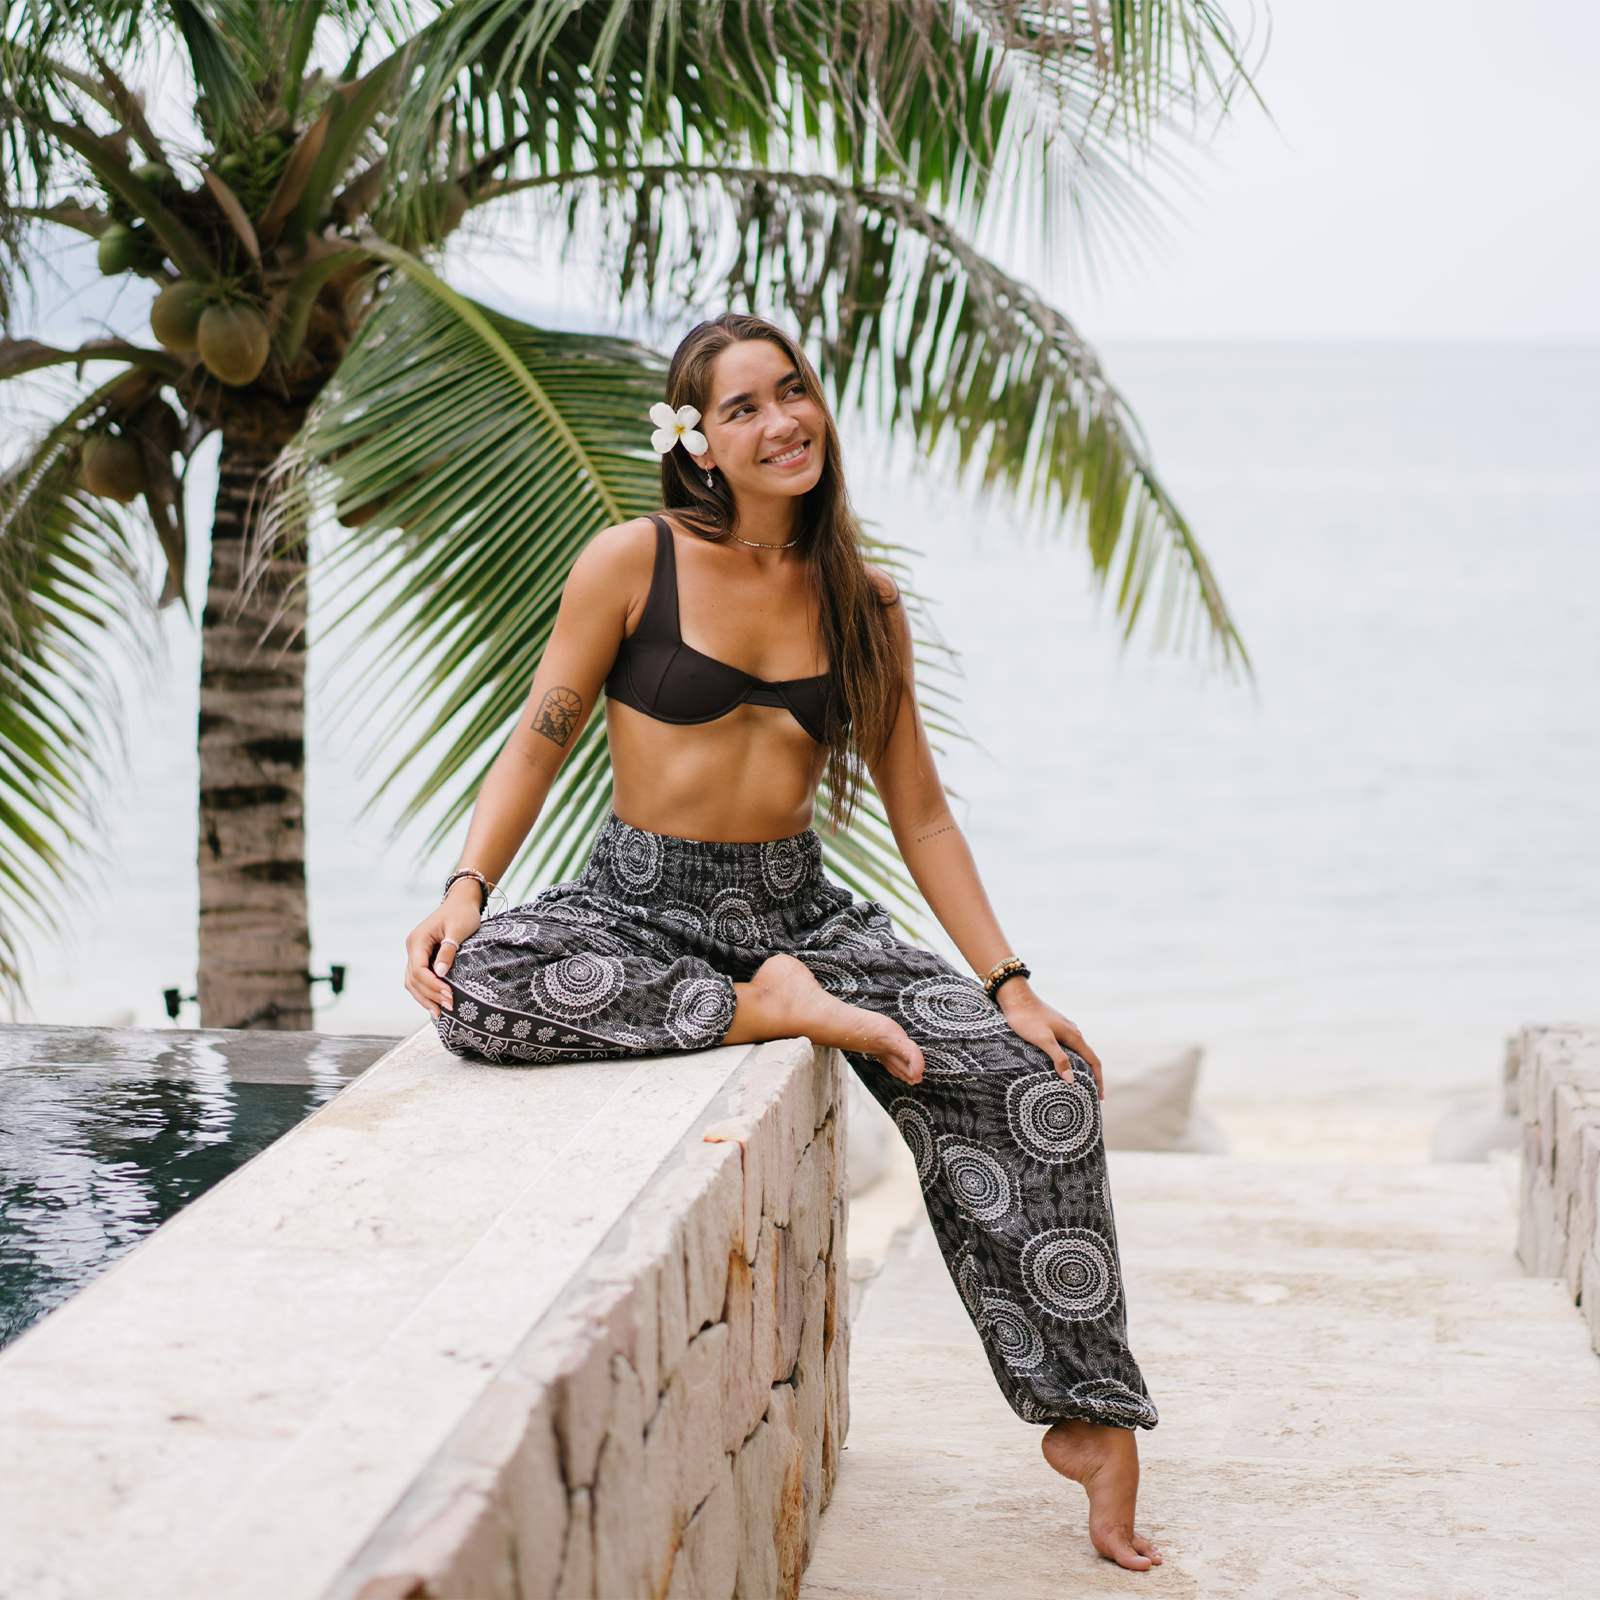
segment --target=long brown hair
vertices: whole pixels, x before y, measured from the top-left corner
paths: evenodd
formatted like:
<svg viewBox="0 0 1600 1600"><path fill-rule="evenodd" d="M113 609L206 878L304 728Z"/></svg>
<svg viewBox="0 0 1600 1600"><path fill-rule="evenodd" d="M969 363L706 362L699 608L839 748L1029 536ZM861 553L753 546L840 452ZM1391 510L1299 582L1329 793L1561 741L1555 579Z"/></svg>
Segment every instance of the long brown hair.
<svg viewBox="0 0 1600 1600"><path fill-rule="evenodd" d="M719 353L736 343L763 339L783 350L824 419L825 447L820 481L801 498L796 534L806 562L808 586L819 596L822 631L832 679L825 724L830 827L846 826L859 793L864 764L875 764L885 750L898 712L903 665L892 608L898 596L875 585L862 556L859 523L848 499L837 428L816 373L797 342L778 327L758 317L728 312L691 330L677 348L668 371L666 401L673 409L689 405L704 413L710 408L712 368ZM683 448L675 448L661 459L662 500L684 525L712 543L732 538L737 516L733 494L720 473L709 484Z"/></svg>

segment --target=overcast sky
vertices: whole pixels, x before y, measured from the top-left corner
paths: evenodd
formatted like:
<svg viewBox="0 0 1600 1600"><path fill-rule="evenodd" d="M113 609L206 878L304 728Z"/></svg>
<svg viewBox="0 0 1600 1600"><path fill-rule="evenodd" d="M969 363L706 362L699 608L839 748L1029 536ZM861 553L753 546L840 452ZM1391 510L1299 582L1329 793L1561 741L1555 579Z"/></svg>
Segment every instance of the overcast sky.
<svg viewBox="0 0 1600 1600"><path fill-rule="evenodd" d="M1179 216L1164 252L1141 251L1134 267L1107 273L1099 287L1078 283L1058 297L1092 337L1216 337L1597 339L1600 329L1600 0L1273 0L1271 44L1257 81L1272 117L1245 103L1205 155L1188 160L1195 195L1177 200ZM1225 0L1226 9L1242 19L1243 0Z"/></svg>

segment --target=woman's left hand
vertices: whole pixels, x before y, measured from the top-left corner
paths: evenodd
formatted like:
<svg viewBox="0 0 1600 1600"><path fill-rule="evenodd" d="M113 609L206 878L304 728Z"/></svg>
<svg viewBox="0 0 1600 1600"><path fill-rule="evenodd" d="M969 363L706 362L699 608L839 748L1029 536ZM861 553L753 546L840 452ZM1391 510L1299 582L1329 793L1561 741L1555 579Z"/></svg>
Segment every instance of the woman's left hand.
<svg viewBox="0 0 1600 1600"><path fill-rule="evenodd" d="M1025 978L1012 978L1000 988L996 1000L1013 1032L1047 1053L1061 1076L1070 1078L1074 1070L1066 1052L1070 1050L1088 1063L1094 1072L1100 1099L1106 1098L1100 1059L1087 1044L1077 1026L1034 994Z"/></svg>

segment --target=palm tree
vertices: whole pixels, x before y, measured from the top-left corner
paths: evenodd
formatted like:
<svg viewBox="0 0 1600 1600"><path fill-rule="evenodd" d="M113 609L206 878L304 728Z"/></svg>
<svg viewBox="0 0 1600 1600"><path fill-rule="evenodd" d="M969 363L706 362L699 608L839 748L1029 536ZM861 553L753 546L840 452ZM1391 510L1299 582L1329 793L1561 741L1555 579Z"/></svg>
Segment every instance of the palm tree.
<svg viewBox="0 0 1600 1600"><path fill-rule="evenodd" d="M443 799L443 828L460 814L539 657L570 562L595 529L654 503L653 460L639 449L664 364L641 344L606 334L553 334L495 314L455 293L427 263L473 207L532 205L547 243L590 252L624 307L664 319L731 302L786 318L804 334L840 404L890 423L924 456L1062 518L1081 511L1092 566L1130 629L1150 609L1159 634L1205 630L1228 658L1243 656L1205 557L1155 475L1132 417L1069 322L978 248L1018 189L1071 209L1138 206L1138 162L1175 111L1222 110L1243 76L1235 34L1210 0L962 0L659 0L464 0L433 6L401 0L11 0L0 68L0 307L7 319L43 229L94 235L100 271L150 284L152 345L107 337L68 351L9 337L0 348L0 378L66 365L100 374L0 483L0 670L11 693L0 727L0 818L12 841L0 888L23 911L80 826L103 695L90 633L129 615L133 533L114 507L140 501L167 563L160 603L185 601L181 469L208 433L222 435L209 584L201 605L199 1004L205 1026L310 1026L302 787L306 532L320 494L337 508L355 600L378 599L387 655L429 665L405 675L392 728L416 727L387 779L424 767L412 809ZM597 718L535 840L534 861L559 866L581 849L610 792ZM835 867L859 885L903 889L886 832L869 801L864 830L829 841ZM129 80L171 56L186 66L188 97L153 107Z"/></svg>

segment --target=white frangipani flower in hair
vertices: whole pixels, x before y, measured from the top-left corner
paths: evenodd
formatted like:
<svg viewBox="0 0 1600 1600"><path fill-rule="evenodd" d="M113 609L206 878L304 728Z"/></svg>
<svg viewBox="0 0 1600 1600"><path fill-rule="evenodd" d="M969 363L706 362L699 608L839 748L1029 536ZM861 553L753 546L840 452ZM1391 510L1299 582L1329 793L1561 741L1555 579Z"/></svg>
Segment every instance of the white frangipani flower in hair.
<svg viewBox="0 0 1600 1600"><path fill-rule="evenodd" d="M650 408L649 417L656 427L651 437L652 448L662 456L668 455L680 441L690 454L704 454L707 449L707 442L704 435L695 428L702 414L692 406L684 406L675 411L664 403L657 403Z"/></svg>

